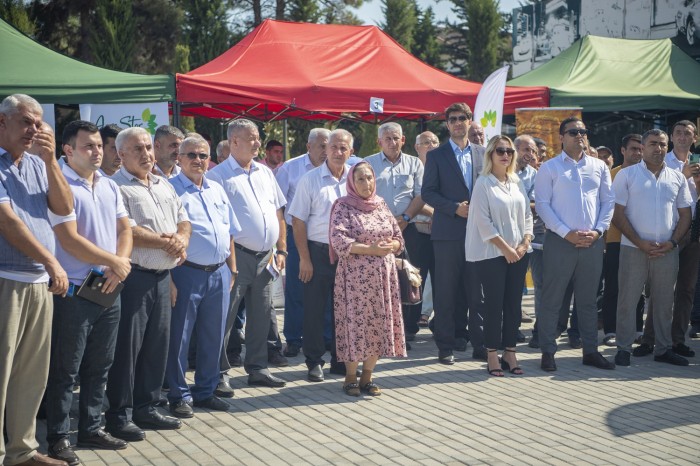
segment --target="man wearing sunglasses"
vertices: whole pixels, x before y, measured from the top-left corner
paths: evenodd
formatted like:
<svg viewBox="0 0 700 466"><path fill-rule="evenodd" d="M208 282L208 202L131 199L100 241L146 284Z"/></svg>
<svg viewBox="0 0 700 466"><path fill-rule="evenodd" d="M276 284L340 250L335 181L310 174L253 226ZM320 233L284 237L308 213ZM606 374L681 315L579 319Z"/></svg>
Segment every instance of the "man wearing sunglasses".
<svg viewBox="0 0 700 466"><path fill-rule="evenodd" d="M237 274L233 234L235 228L239 228L232 206L222 186L205 178L205 173L208 167L210 149L206 140L197 136L189 136L180 145L178 159L181 171L177 176L169 180L180 198L192 224L192 232L187 250L187 259L171 272L177 295L171 318L171 327L166 376L170 389L168 395L171 415L182 418L189 418L194 415L191 405L217 411L228 411L229 405L214 394L219 381L219 359L230 300L230 292ZM189 388L185 378L185 371L187 367L187 354L193 329L196 329L196 351L197 357L194 387Z"/></svg>
<svg viewBox="0 0 700 466"><path fill-rule="evenodd" d="M482 170L485 148L479 145L471 144L468 139L468 132L472 117L471 109L464 103L454 103L445 110L447 128L450 134L449 141L436 149L428 151L421 194L424 201L435 209L431 234L435 259L435 284L434 293L435 315L435 339L439 352L439 362L448 365L454 364L453 350L466 348L466 340L471 338L474 359L486 360L486 352L483 346L482 319L478 309L480 305L478 281L473 277L472 264L466 262L464 245L471 193L477 177Z"/></svg>
<svg viewBox="0 0 700 466"><path fill-rule="evenodd" d="M614 203L609 170L606 164L600 160L586 155L584 149L588 146L586 125L578 118L572 117L564 120L560 126L560 140L562 144L562 153L542 164L535 180L536 209L547 229L543 246L543 277L542 306L538 313L538 336L542 353L541 368L546 371L555 371L556 333L559 311L567 286L573 281L583 352L583 364L603 369L614 369L615 365L604 358L598 350L597 308L596 299L603 262L604 244L600 239L609 226L612 218Z"/></svg>

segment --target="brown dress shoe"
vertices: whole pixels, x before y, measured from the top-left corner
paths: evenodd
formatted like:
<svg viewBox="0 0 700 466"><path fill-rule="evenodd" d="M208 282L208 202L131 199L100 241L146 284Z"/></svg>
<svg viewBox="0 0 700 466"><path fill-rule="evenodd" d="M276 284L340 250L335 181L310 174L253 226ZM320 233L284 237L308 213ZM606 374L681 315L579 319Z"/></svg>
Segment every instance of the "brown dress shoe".
<svg viewBox="0 0 700 466"><path fill-rule="evenodd" d="M64 461L54 459L40 453L36 452L34 456L28 460L24 462L18 464L15 466L68 466L68 463Z"/></svg>

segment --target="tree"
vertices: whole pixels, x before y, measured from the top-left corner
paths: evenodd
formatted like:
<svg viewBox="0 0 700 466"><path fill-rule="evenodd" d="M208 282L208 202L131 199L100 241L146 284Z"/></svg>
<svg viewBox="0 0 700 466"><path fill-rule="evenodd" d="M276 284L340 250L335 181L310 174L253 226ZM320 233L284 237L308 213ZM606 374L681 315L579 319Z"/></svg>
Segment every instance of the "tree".
<svg viewBox="0 0 700 466"><path fill-rule="evenodd" d="M36 26L33 20L29 16L28 10L23 1L21 0L2 0L0 3L0 16L7 22L23 33L29 36L33 36L36 30Z"/></svg>
<svg viewBox="0 0 700 466"><path fill-rule="evenodd" d="M289 0L287 3L287 18L292 21L299 22L303 22L318 23L322 16L322 13L316 0Z"/></svg>
<svg viewBox="0 0 700 466"><path fill-rule="evenodd" d="M417 10L418 22L415 29L412 51L413 55L431 66L441 69L443 68L442 49L442 44L438 38L440 33L435 23L435 18L434 13L431 7L427 7L422 13L418 7Z"/></svg>
<svg viewBox="0 0 700 466"><path fill-rule="evenodd" d="M119 0L98 0L95 13L95 21L91 28L89 45L92 56L92 64L115 70L128 72L133 70L136 46L136 24L133 17L131 5Z"/></svg>
<svg viewBox="0 0 700 466"><path fill-rule="evenodd" d="M458 22L448 24L452 32L448 48L456 65L461 67L467 79L481 82L497 68L500 42L499 34L502 29L502 18L498 10L498 2L494 0L452 0L455 6L455 12Z"/></svg>
<svg viewBox="0 0 700 466"><path fill-rule="evenodd" d="M196 68L212 60L230 48L232 44L232 34L228 26L228 9L231 2L222 0L180 0L179 3L184 12L183 33L183 43L188 45L190 51L189 62L192 68Z"/></svg>
<svg viewBox="0 0 700 466"><path fill-rule="evenodd" d="M408 51L411 52L414 42L414 32L417 24L416 13L416 5L414 0L382 0L382 11L385 17L385 22L379 26Z"/></svg>

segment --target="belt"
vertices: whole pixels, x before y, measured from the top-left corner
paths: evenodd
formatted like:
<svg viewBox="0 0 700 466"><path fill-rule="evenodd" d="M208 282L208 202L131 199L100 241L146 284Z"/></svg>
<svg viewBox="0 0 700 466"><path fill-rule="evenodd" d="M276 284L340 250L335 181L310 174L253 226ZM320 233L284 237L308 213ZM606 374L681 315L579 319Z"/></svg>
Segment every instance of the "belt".
<svg viewBox="0 0 700 466"><path fill-rule="evenodd" d="M159 270L146 268L132 262L131 266L133 270L154 274L159 274L164 273L169 271L169 269L165 269Z"/></svg>
<svg viewBox="0 0 700 466"><path fill-rule="evenodd" d="M212 272L217 270L226 262L217 263L219 264L206 265L202 265L191 262L186 260L182 264L182 265L197 269L202 270L206 272Z"/></svg>
<svg viewBox="0 0 700 466"><path fill-rule="evenodd" d="M270 251L271 250L263 251L255 251L245 247L237 243L235 243L235 248L252 255L257 258L261 258L266 256Z"/></svg>
<svg viewBox="0 0 700 466"><path fill-rule="evenodd" d="M310 246L313 246L322 249L328 250L329 248L329 244L316 241L308 240L307 241Z"/></svg>

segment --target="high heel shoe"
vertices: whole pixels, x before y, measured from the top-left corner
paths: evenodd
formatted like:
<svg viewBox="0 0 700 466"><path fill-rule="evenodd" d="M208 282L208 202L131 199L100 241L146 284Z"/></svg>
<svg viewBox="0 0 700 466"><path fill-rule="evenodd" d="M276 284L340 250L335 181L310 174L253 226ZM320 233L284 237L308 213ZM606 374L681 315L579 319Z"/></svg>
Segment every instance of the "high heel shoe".
<svg viewBox="0 0 700 466"><path fill-rule="evenodd" d="M502 357L500 361L501 363L501 368L510 372L511 374L516 375L523 375L524 371L518 366L511 368L509 363L503 358ZM516 351L511 349L505 349L506 352L516 353Z"/></svg>
<svg viewBox="0 0 700 466"><path fill-rule="evenodd" d="M488 364L488 361L487 364L487 369L486 369L490 376L499 377L504 377L504 373L502 369L499 367L500 368L491 369ZM494 349L487 349L488 353L496 352L498 350Z"/></svg>

